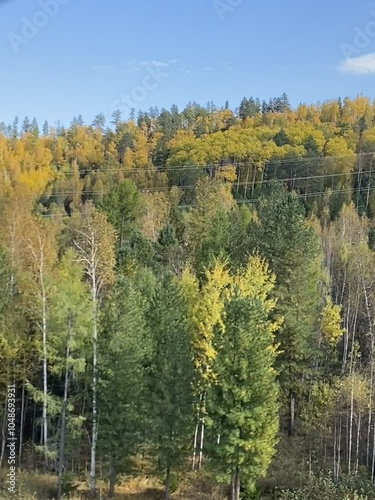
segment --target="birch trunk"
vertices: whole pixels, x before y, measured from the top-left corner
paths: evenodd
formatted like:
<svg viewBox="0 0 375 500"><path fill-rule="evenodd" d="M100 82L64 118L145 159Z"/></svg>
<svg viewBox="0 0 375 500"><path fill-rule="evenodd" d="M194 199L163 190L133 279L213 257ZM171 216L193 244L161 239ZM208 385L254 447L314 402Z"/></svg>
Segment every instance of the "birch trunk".
<svg viewBox="0 0 375 500"><path fill-rule="evenodd" d="M199 412L198 414L198 420L195 429L194 439L193 448L193 452L192 469L194 472L195 468L197 451L198 434L199 430Z"/></svg>
<svg viewBox="0 0 375 500"><path fill-rule="evenodd" d="M96 458L97 432L97 339L98 335L97 320L97 307L96 288L94 284L95 293L93 291L93 372L92 385L93 383L92 392L93 390L92 399L92 411L93 417L92 428L91 451L90 480L89 484L90 488L90 494L95 497L96 481Z"/></svg>
<svg viewBox="0 0 375 500"><path fill-rule="evenodd" d="M370 443L371 434L372 416L372 400L373 392L374 370L374 334L372 320L370 310L370 305L366 287L363 277L362 278L362 283L365 300L366 310L369 326L371 341L371 348L370 371L370 386L369 401L368 420L367 433L366 456L366 462L367 468L369 465Z"/></svg>
<svg viewBox="0 0 375 500"><path fill-rule="evenodd" d="M205 434L205 421L206 401L206 394L203 395L202 406L202 413L201 428L200 445L200 449L198 465L198 469L199 471L202 469L203 459L204 442Z"/></svg>
<svg viewBox="0 0 375 500"><path fill-rule="evenodd" d="M351 396L350 417L349 432L348 453L348 473L350 476L351 472L351 468L352 448L353 428L353 424L354 402L354 380L352 376L351 392Z"/></svg>
<svg viewBox="0 0 375 500"><path fill-rule="evenodd" d="M340 475L341 455L341 446L342 426L342 419L340 415L339 420L339 433L338 437L337 456L337 481L339 481Z"/></svg>
<svg viewBox="0 0 375 500"><path fill-rule="evenodd" d="M360 438L361 422L362 418L361 417L361 413L359 412L358 416L357 435L356 450L355 469L355 476L359 475L358 474L359 464L359 452Z"/></svg>

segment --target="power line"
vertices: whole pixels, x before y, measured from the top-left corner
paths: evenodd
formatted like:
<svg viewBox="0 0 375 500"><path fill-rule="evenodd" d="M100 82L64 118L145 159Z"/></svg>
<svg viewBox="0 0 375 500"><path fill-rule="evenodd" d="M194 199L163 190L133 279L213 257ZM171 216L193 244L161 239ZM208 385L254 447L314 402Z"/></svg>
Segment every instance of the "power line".
<svg viewBox="0 0 375 500"><path fill-rule="evenodd" d="M361 176L365 174L375 174L375 170L366 170L366 171L342 173L324 174L320 175L282 178L275 178L251 182L232 182L233 187L241 186L264 185L273 182L281 183L303 181L311 181L319 179L327 179L339 177ZM144 188L139 188L138 191L143 192L149 192L170 191L173 187L177 187L178 189L185 190L195 189L197 185L189 185L185 186L163 186ZM60 192L42 195L49 199L64 196L75 196L80 195L76 192L70 191L72 192ZM85 196L102 195L108 195L112 191L82 191L81 195Z"/></svg>
<svg viewBox="0 0 375 500"><path fill-rule="evenodd" d="M79 173L103 173L132 172L164 173L169 171L208 169L217 168L236 167L259 166L261 163L265 167L276 164L291 164L319 160L324 161L344 159L358 159L362 157L375 156L375 152L371 152L367 153L354 153L346 155L324 156L304 157L298 158L282 159L260 160L255 160L243 161L235 160L231 162L224 163L194 164L165 166L160 168L154 167L137 167L113 169L79 169Z"/></svg>
<svg viewBox="0 0 375 500"><path fill-rule="evenodd" d="M296 194L297 197L307 199L313 197L325 195L329 194L331 196L335 194L340 194L361 192L362 188L353 188L332 190L328 188L324 191L320 191L302 194L303 193ZM252 198L244 200L235 200L237 204L254 204L258 202L260 198ZM51 218L57 217L62 218L71 218L71 216L62 213L60 214L38 214L44 217ZM179 205L179 209L189 208L193 208L197 206L196 204L190 204L188 205ZM375 186L370 187L366 187L363 191L370 192L375 191Z"/></svg>

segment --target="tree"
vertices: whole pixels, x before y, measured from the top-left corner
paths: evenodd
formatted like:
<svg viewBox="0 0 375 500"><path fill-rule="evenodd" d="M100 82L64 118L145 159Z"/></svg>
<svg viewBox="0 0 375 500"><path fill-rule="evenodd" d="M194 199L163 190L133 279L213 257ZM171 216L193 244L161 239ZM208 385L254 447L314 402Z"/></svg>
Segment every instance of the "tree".
<svg viewBox="0 0 375 500"><path fill-rule="evenodd" d="M218 471L231 481L231 500L240 499L240 484L251 490L258 478L264 475L274 454L277 440L278 422L278 388L276 382L276 372L273 367L276 356L276 350L274 346L274 333L279 325L269 319L275 302L269 299L267 291L272 290L274 278L268 273L267 267L256 258L250 261L247 276L250 280L256 275L260 280L245 281L243 291L235 285L231 297L225 301L224 324L225 329L217 334L216 341L217 356L214 365L216 380L209 393L209 413L211 431L216 438L216 444L212 446L211 453Z"/></svg>
<svg viewBox="0 0 375 500"><path fill-rule="evenodd" d="M100 113L101 114L96 115L93 122L93 127L98 128L103 134L106 124L106 120L104 114Z"/></svg>
<svg viewBox="0 0 375 500"><path fill-rule="evenodd" d="M51 328L54 334L50 341L49 351L50 363L50 371L55 375L60 375L63 379L63 394L62 398L58 442L58 499L62 496L66 466L65 453L66 445L67 423L74 408L72 404L69 405L69 393L71 379L83 373L86 368L86 357L90 336L90 294L86 285L83 281L83 267L77 260L77 255L70 247L62 257L54 274L54 278L52 286L49 313Z"/></svg>
<svg viewBox="0 0 375 500"><path fill-rule="evenodd" d="M18 130L19 117L17 116L16 116L13 122L12 127L12 136L13 138L17 138L19 133Z"/></svg>
<svg viewBox="0 0 375 500"><path fill-rule="evenodd" d="M99 374L99 402L101 431L99 437L99 449L108 457L110 468L110 486L109 491L110 497L114 496L117 473L127 465L130 459L144 439L146 427L145 420L148 394L146 390L146 368L151 354L149 330L146 325L145 316L146 308L144 299L129 279L119 276L116 283L103 308L101 324L101 335L98 364Z"/></svg>
<svg viewBox="0 0 375 500"><path fill-rule="evenodd" d="M170 211L169 201L163 192L147 192L142 195L141 200L142 213L141 226L141 230L146 237L155 243L158 239L160 232L166 223L168 219Z"/></svg>
<svg viewBox="0 0 375 500"><path fill-rule="evenodd" d="M193 357L191 331L189 327L187 305L183 298L179 286L168 277L157 288L149 314L149 323L154 341L150 377L150 412L152 433L160 466L165 473L165 499L169 500L172 471L178 469L190 450L190 441L193 431L194 424L193 415Z"/></svg>
<svg viewBox="0 0 375 500"><path fill-rule="evenodd" d="M137 188L133 181L126 179L112 188L109 194L104 197L102 204L102 208L106 212L109 221L113 226L117 232L118 236L119 247L122 248L135 226L136 221L140 214L141 207L140 198Z"/></svg>
<svg viewBox="0 0 375 500"><path fill-rule="evenodd" d="M111 123L116 126L114 127L117 129L121 122L121 111L119 110L115 110L112 115L112 119Z"/></svg>
<svg viewBox="0 0 375 500"><path fill-rule="evenodd" d="M252 230L253 248L258 250L267 261L277 277L275 291L279 299L275 312L284 318L284 323L277 335L276 340L280 345L280 355L277 361L282 387L289 401L289 433L294 433L295 411L295 400L302 390L301 382L310 368L310 361L317 338L316 334L319 323L319 285L321 278L321 264L318 240L312 227L304 221L304 211L296 196L287 192L281 186L274 186L269 197L262 200L258 210L258 223L253 225Z"/></svg>
<svg viewBox="0 0 375 500"><path fill-rule="evenodd" d="M23 263L27 266L27 270L29 274L29 279L25 286L29 289L27 295L32 297L31 305L32 316L36 324L41 331L42 339L42 354L43 392L42 401L43 405L42 422L42 431L44 450L44 455L47 463L49 450L48 447L48 338L50 330L48 309L49 310L51 287L51 274L57 259L56 237L57 227L53 222L30 216L28 218L28 232L23 235L24 251ZM34 391L35 395L37 396L38 391Z"/></svg>
<svg viewBox="0 0 375 500"><path fill-rule="evenodd" d="M104 214L96 210L90 202L84 206L80 218L74 220L73 227L74 243L89 283L92 302L92 338L93 356L92 361L93 365L92 380L92 424L91 447L90 488L90 495L95 496L96 480L96 450L98 429L97 424L97 358L98 336L98 316L101 298L106 288L114 282L114 269L115 261L114 250L116 239L115 231L108 222Z"/></svg>
<svg viewBox="0 0 375 500"><path fill-rule="evenodd" d="M30 132L35 136L33 137L38 138L40 132L38 123L35 117L34 117L31 123L30 128Z"/></svg>
<svg viewBox="0 0 375 500"><path fill-rule="evenodd" d="M26 116L23 121L22 126L22 130L25 134L29 132L30 132L31 128L31 124L29 118Z"/></svg>
<svg viewBox="0 0 375 500"><path fill-rule="evenodd" d="M46 138L49 134L49 125L47 121L45 121L43 125L43 130L42 128L43 134Z"/></svg>
<svg viewBox="0 0 375 500"><path fill-rule="evenodd" d="M211 270L206 270L201 287L197 278L189 269L185 269L181 278L181 288L188 306L188 316L192 331L192 342L194 350L194 361L195 371L194 388L197 419L194 437L193 454L193 469L195 468L198 445L199 442L199 450L198 469L202 467L204 447L207 391L214 382L216 375L213 367L217 352L214 342L214 335L215 329L224 328L222 317L224 305L224 298L231 280L228 272L222 263L216 262Z"/></svg>

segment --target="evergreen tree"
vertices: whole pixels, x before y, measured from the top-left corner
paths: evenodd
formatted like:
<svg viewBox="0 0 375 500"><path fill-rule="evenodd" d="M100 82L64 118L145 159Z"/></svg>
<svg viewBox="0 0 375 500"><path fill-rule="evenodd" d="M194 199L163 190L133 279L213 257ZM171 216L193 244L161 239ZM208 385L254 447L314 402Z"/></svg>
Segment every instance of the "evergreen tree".
<svg viewBox="0 0 375 500"><path fill-rule="evenodd" d="M31 128L31 124L29 118L26 116L23 121L22 125L22 129L23 133L26 133L30 132Z"/></svg>
<svg viewBox="0 0 375 500"><path fill-rule="evenodd" d="M304 221L304 209L295 195L287 192L280 186L273 186L271 194L260 203L258 214L259 223L252 226L253 248L258 250L266 259L277 276L275 292L279 298L276 310L285 320L277 336L277 341L280 345L281 354L278 358L281 385L289 401L289 432L294 433L295 407L295 399L301 394L303 378L310 369L319 321L319 285L321 278L321 266L318 240L312 228Z"/></svg>
<svg viewBox="0 0 375 500"><path fill-rule="evenodd" d="M34 117L31 123L30 127L30 131L34 136L34 137L38 138L39 136L40 131L39 128L38 123L35 117Z"/></svg>
<svg viewBox="0 0 375 500"><path fill-rule="evenodd" d="M191 331L189 327L187 306L179 288L169 277L157 287L150 312L149 323L153 340L153 353L150 374L150 405L151 429L160 467L165 473L165 499L169 500L170 496L171 476L172 472L178 470L190 450L191 439L194 425L193 414L193 379L194 373Z"/></svg>
<svg viewBox="0 0 375 500"><path fill-rule="evenodd" d="M104 196L102 207L106 213L109 221L117 231L118 237L119 248L122 248L129 237L131 232L134 228L140 209L140 198L136 186L133 181L127 179L113 187L108 195Z"/></svg>
<svg viewBox="0 0 375 500"><path fill-rule="evenodd" d="M145 301L129 280L124 279L120 276L106 302L101 319L101 330L98 366L99 376L99 399L100 419L99 450L107 457L109 464L110 487L109 491L110 497L114 496L117 475L128 467L130 460L144 440L147 430L145 417L147 406L146 380L147 368L151 352L150 336L145 321Z"/></svg>
<svg viewBox="0 0 375 500"><path fill-rule="evenodd" d="M17 138L19 133L18 128L19 118L20 117L16 116L13 122L12 127L12 136L13 138Z"/></svg>
<svg viewBox="0 0 375 500"><path fill-rule="evenodd" d="M273 367L275 359L275 350L273 346L275 325L269 320L269 306L258 297L241 297L237 288L231 299L226 303L224 317L225 331L216 338L218 355L215 360L216 381L209 394L209 415L211 422L211 431L216 439L216 445L212 445L211 453L217 470L223 474L223 478L231 481L231 500L239 500L241 484L249 490L253 489L259 477L264 476L275 452L278 426L278 391L276 381L276 373Z"/></svg>
<svg viewBox="0 0 375 500"><path fill-rule="evenodd" d="M45 121L43 125L43 134L44 136L48 136L49 134L49 125L47 121Z"/></svg>
<svg viewBox="0 0 375 500"><path fill-rule="evenodd" d="M101 114L96 115L93 122L93 127L97 128L103 132L105 132L104 131L106 124L106 120L104 114L100 113Z"/></svg>

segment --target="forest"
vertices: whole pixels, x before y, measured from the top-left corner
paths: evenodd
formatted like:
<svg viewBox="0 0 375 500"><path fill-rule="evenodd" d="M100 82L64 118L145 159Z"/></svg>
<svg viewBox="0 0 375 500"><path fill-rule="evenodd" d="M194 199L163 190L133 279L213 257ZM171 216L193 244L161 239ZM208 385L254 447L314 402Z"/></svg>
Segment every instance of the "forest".
<svg viewBox="0 0 375 500"><path fill-rule="evenodd" d="M101 113L88 125L78 114L67 127L16 117L13 123L0 125L0 498L33 499L87 498L240 500L362 500L375 499L375 101L363 96L292 107L286 94L267 101L245 97L237 108L189 103L183 110L154 108L124 117L116 110L108 124Z"/></svg>

